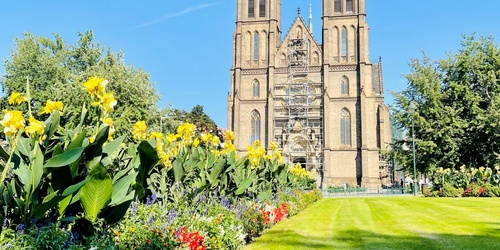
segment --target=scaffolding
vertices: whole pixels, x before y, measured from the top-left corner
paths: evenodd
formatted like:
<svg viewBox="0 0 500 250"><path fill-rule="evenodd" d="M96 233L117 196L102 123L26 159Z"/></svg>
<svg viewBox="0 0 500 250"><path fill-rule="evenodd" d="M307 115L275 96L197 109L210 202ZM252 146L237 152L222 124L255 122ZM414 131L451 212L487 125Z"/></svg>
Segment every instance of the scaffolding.
<svg viewBox="0 0 500 250"><path fill-rule="evenodd" d="M310 43L309 39L299 38L288 39L288 74L286 82L274 84L274 138L282 152L285 163L299 163L307 170L315 172L319 182L321 182L322 171L323 167L323 118L322 83L312 81L309 74L310 51Z"/></svg>

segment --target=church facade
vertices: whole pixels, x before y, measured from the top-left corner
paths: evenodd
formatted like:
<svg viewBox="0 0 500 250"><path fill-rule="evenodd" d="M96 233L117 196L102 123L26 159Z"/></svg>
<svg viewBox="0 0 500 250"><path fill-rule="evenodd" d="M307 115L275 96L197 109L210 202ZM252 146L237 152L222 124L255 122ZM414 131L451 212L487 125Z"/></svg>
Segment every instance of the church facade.
<svg viewBox="0 0 500 250"><path fill-rule="evenodd" d="M281 16L281 0L237 0L236 27L233 37L233 52L230 89L228 96L228 129L235 131L235 144L240 152L244 154L247 146L258 140L267 148L273 140L277 143L287 163L298 163L314 173L320 187L344 185L379 186L390 182L388 166L381 156L381 150L387 150L391 137L388 107L384 103L382 69L381 60L374 63L369 60L368 29L366 21L365 0L322 0L322 15L321 40L316 40L312 33L311 13L309 13L309 24L305 23L299 13L282 41Z"/></svg>

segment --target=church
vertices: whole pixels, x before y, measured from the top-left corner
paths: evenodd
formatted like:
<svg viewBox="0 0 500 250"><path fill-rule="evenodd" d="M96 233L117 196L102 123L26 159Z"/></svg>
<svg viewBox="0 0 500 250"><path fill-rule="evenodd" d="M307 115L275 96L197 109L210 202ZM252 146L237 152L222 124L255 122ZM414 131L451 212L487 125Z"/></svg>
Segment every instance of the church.
<svg viewBox="0 0 500 250"><path fill-rule="evenodd" d="M371 62L369 56L369 30L366 21L365 0L322 0L321 37L317 39L312 33L312 16L310 10L308 24L301 18L300 9L282 41L281 0L236 0L236 26L233 37L233 52L228 99L228 128L234 131L237 150L245 155L247 145L251 145L256 140L260 140L262 146L269 148L270 142L274 141L279 147L286 163L299 163L308 170L313 172L319 187L338 186L347 184L371 187L385 185L391 182L391 168L380 152L388 150L391 137L389 111L384 101L381 59Z"/></svg>

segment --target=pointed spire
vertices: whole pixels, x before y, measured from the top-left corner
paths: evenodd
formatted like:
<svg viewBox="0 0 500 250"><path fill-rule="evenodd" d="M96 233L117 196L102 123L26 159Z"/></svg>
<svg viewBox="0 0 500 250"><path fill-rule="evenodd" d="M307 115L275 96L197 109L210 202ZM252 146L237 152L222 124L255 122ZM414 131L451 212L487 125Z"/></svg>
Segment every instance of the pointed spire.
<svg viewBox="0 0 500 250"><path fill-rule="evenodd" d="M313 29L312 14L312 3L310 2L309 18L309 30L312 35L313 33Z"/></svg>
<svg viewBox="0 0 500 250"><path fill-rule="evenodd" d="M297 15L300 16L300 15L301 10L299 6L297 9Z"/></svg>

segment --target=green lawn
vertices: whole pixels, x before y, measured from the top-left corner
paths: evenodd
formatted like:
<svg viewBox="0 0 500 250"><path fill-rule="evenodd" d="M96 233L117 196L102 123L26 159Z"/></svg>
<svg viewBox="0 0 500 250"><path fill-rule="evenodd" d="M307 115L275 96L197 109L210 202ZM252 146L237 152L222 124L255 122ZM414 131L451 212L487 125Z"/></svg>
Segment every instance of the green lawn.
<svg viewBox="0 0 500 250"><path fill-rule="evenodd" d="M413 197L374 197L372 198L324 198L292 218L281 222L266 232L254 242L244 248L245 250L260 249L388 249L500 249L500 198L435 198Z"/></svg>

